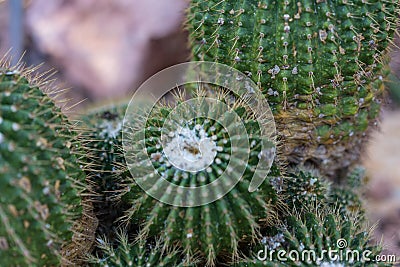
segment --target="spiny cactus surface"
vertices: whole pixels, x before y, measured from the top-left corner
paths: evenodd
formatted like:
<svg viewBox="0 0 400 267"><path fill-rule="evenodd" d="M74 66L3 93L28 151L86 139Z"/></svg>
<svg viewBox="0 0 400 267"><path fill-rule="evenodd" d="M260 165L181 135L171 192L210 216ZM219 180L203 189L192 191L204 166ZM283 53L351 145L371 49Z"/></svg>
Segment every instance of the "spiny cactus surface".
<svg viewBox="0 0 400 267"><path fill-rule="evenodd" d="M244 222L242 218L236 219L236 213L244 206L236 207L234 197L217 201L224 201L225 212L217 202L209 204L204 207L186 208L173 207L163 204L147 195L133 181L123 164L121 166L122 153L120 149L122 144L121 133L122 129L118 126L125 112L126 104L121 104L93 110L84 120L94 122L95 127L91 132L98 137L91 136L92 147L98 147L91 152L98 153L98 163L91 166L104 166L102 162L106 159L109 171L102 172L98 169L96 178L111 192L103 192L101 186L96 188L102 193L111 194L114 199L119 200L106 209L114 209L117 213L125 210L128 216L123 219L130 218L131 230L127 233L130 237L135 236L138 224L145 228L141 233L141 240L163 237L166 241L160 244L160 249L170 248L176 245L186 250L199 252L200 256L198 266L203 266L208 255L207 245L215 247L219 263L231 261L229 246L225 237L233 233L239 236ZM298 219L300 224L304 224L310 213L310 206L319 205L323 208L327 206L338 211L328 213L330 217L336 224L336 230L341 231L347 225L346 221L353 224L354 238L360 231L364 218L359 216L359 224L356 224L355 214L362 214L362 209L357 192L362 185L363 172L361 168L355 169L346 180L347 184L339 187L331 183L316 170L302 170L294 169L287 171L284 175L274 168L268 177L271 185L277 193L277 197L291 210L295 210L299 215L289 215L281 209L276 215L281 225L277 228L265 226L262 219L260 232L267 237L261 238L255 244L263 244L281 240L284 248L288 248L288 243L295 235L294 229L304 227L300 225L293 225L294 218ZM129 262L139 253L130 245L124 249L114 245L116 244L114 231L121 221L114 221L111 227L105 227L97 233L103 235L112 232L107 236L116 249L106 253L104 249L96 250L98 263ZM154 134L172 108L162 105L152 115L148 126L153 130L148 136L148 140L152 137L157 138ZM276 259L272 262L250 259L247 263L241 262L238 266L292 266L294 263L283 263ZM250 246L255 253L256 248L252 246L251 237L243 235L237 247L239 256L247 251ZM319 225L323 225L325 214L318 209L312 212L318 220ZM130 184L130 191L121 198L117 197L126 189L120 190ZM346 263L333 263L327 262L321 262L321 266L329 266L328 263L346 267ZM327 238L323 235L325 225L321 227L319 235L322 239ZM100 177L112 177L106 184ZM227 218L231 220L227 226L222 225ZM248 189L235 192L237 197ZM316 263L309 263L301 266L312 266ZM219 254L220 246L226 246ZM296 237L299 243L303 242L300 237ZM150 149L156 146L153 139L152 145ZM228 208L229 204L237 208ZM189 255L186 259L190 262L191 258ZM268 219L267 212L263 218ZM116 185L119 189L111 188ZM378 247L371 247L377 251ZM127 205L132 207L127 210ZM250 198L251 194L244 199Z"/></svg>
<svg viewBox="0 0 400 267"><path fill-rule="evenodd" d="M60 249L72 240L73 219L77 219L81 211L79 182L83 181L84 175L80 168L76 158L71 152L72 140L72 132L68 129L69 123L46 93L46 82L32 78L31 71L21 67L8 68L7 64L3 62L0 67L0 186L1 190L0 199L0 261L2 266L54 266L63 262ZM49 88L47 93L51 93Z"/></svg>
<svg viewBox="0 0 400 267"><path fill-rule="evenodd" d="M289 171L287 177L285 177L283 182L284 186L284 192L282 195L290 209L294 209L295 208L300 211L304 208L308 209L307 208L317 203L321 202L325 202L328 198L329 193L330 189L330 183L326 180L328 179L318 175L317 171L299 170L295 171Z"/></svg>
<svg viewBox="0 0 400 267"><path fill-rule="evenodd" d="M223 63L233 67L247 74L260 86L266 96L273 111L282 140L285 144L283 153L292 164L313 164L330 177L340 177L346 169L357 160L369 125L374 123L380 108L383 88L383 80L388 71L384 64L387 47L392 41L398 20L399 4L397 0L303 0L299 1L251 0L240 1L218 0L192 0L188 12L187 27L190 33L191 45L194 59Z"/></svg>
<svg viewBox="0 0 400 267"><path fill-rule="evenodd" d="M108 240L112 240L116 237L115 228L115 220L122 215L124 209L123 204L119 201L119 197L126 187L124 183L126 164L122 149L122 123L128 103L122 102L98 107L89 108L84 115L79 118L81 131L81 143L86 156L85 170L87 174L90 196L94 206L94 211L99 221L97 229L97 235L105 236Z"/></svg>
<svg viewBox="0 0 400 267"><path fill-rule="evenodd" d="M336 210L343 220L347 220L357 214L359 222L365 220L364 213L365 213L361 196L363 189L363 181L365 178L365 171L363 167L359 166L353 169L346 178L344 183L339 185L331 182L325 177L319 174L317 170L299 169L288 171L286 176L282 183L282 191L280 195L290 210L295 210L301 213L316 205L324 205Z"/></svg>
<svg viewBox="0 0 400 267"><path fill-rule="evenodd" d="M162 242L158 241L152 241L140 240L135 243L130 242L128 232L118 234L118 242L116 248L106 240L98 238L98 246L100 249L98 256L92 256L89 261L95 266L114 267L123 267L134 266L138 267L159 266L166 266L164 267L173 266L179 267L188 266L196 266L193 264L186 264L184 256L178 249L172 249L163 251L162 246Z"/></svg>
<svg viewBox="0 0 400 267"><path fill-rule="evenodd" d="M381 249L381 245L370 245L370 231L365 225L357 223L357 219L343 220L337 212L323 211L319 210L311 210L301 215L292 215L287 217L284 225L274 231L275 234L264 237L261 242L265 247L258 246L259 250L254 248L253 255L248 259L234 266L300 266L391 266L390 264L382 262L375 262L375 256L380 254ZM281 253L278 257L278 250L286 251Z"/></svg>
<svg viewBox="0 0 400 267"><path fill-rule="evenodd" d="M132 178L126 182L131 184L130 189L122 198L123 202L130 203L131 207L123 219L141 226L140 236L156 236L161 234L166 249L178 243L188 255L199 253L206 259L205 265L213 265L218 255L222 254L237 257L239 240L257 237L259 225L274 220L274 213L270 203L276 201L275 192L267 178L256 192L249 193L250 182L259 160L273 160L272 151L274 147L264 147L262 151L260 129L255 115L240 101L233 100L224 93L214 96L221 103L231 106L237 117L237 121L227 115L227 119L233 123L224 125L214 118L220 111L220 107L202 100L190 104L180 113L173 115L175 109L171 106L158 103L147 120L145 129L138 128L140 118L130 118L132 128L127 130L130 150L125 153L127 161L134 162L130 167ZM136 184L134 179L151 179L156 171L161 177L154 183L154 188L164 179L175 185L200 188L213 182L227 172L231 180L242 174L242 178L227 194L222 186L211 186L192 198L185 199L185 203L194 204L199 199L217 195L218 200L201 206L183 207L172 206L163 203L163 198L183 198L184 194L171 194L169 186L162 188L163 195L159 202L144 192ZM208 111L201 116L188 120L183 116L199 110L197 104L204 105L201 109ZM146 151L135 148L137 136L145 136ZM249 142L249 151L236 147L235 142ZM271 169L271 175L280 176L280 167L274 164ZM235 157L233 152L248 153L247 161ZM243 169L243 174L235 167L230 167L229 162L238 163ZM150 156L152 167L151 172L143 159ZM183 98L175 97L176 107L184 102ZM196 159L189 166L187 159ZM168 125L167 121L172 117L173 123ZM233 136L229 129L237 129ZM162 138L162 128L167 130Z"/></svg>
<svg viewBox="0 0 400 267"><path fill-rule="evenodd" d="M332 206L336 206L339 210L340 215L345 219L347 219L356 213L358 214L359 220L365 219L365 212L363 203L362 194L364 190L364 185L366 177L365 170L362 166L358 166L353 170L351 171L347 177L346 182L340 185L334 184L331 187L329 193L329 200Z"/></svg>

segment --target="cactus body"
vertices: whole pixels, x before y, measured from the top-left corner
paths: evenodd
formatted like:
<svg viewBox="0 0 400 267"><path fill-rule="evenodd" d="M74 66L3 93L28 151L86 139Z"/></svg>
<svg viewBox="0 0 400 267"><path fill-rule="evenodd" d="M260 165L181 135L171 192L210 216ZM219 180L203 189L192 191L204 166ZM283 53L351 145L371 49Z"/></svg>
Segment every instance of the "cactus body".
<svg viewBox="0 0 400 267"><path fill-rule="evenodd" d="M253 197L258 198L263 193L244 195L246 189L234 191L235 195L228 195L217 201L202 207L188 208L173 207L163 204L147 195L137 186L124 166L122 151L121 129L118 125L125 113L126 103L93 110L84 120L93 127L87 147L95 148L90 150L97 162L92 165L95 177L97 188L104 198L99 202L100 212L108 196L118 201L112 203L105 209L113 209L117 214L125 209L126 215L123 219L129 219L131 223L129 236L135 234L139 225L144 228L139 233L142 240L153 237L162 237L164 241L160 248L170 248L176 245L182 247L188 254L197 252L201 255L199 267L204 265L203 257L209 257L210 266L217 256L221 256L220 261L225 263L231 255L232 232L240 242L237 247L239 255L247 250L254 233L246 233L243 229L247 219L250 214L242 215L243 203L251 203L253 218L268 219L268 211L263 207L262 214L258 218L256 211L260 205L256 201L250 202ZM357 192L361 184L362 172L357 168L347 179L347 185L339 187L330 183L315 170L310 171L294 169L284 175L274 166L269 176L271 185L278 194L278 198L284 201L290 209L296 210L302 218L282 213L277 214L282 225L287 225L274 231L268 231L272 227L267 227L261 222L261 234L280 238L266 238L265 240L276 240L283 238L282 247L288 248L288 240L297 238L298 242L305 242L295 235L294 229L305 227L305 217L310 216L310 209L316 205L322 208L328 206L339 213L329 213L329 218L335 222L337 231L348 228L347 221L352 224L354 236L360 237L354 214L361 214ZM159 106L157 110L149 119L148 128L154 130L149 132L147 139L158 138L157 130L172 108ZM118 261L126 259L133 259L132 255L138 255L132 247L110 253L100 254L102 250L96 250L101 256L96 260L107 259L106 255L118 255L109 258ZM293 263L283 263L276 260L272 262L260 262L252 259L238 266L292 266ZM115 221L111 226L104 226L103 231L97 232L102 235L107 234L109 240L115 241L114 231L119 222ZM312 214L320 225L324 223L324 215L318 209ZM325 239L323 227L317 229L319 238ZM157 146L154 139L149 145L149 150L155 153L152 149ZM108 166L105 172L93 166ZM124 194L125 185L129 185L130 191ZM299 219L300 225L294 224L294 218ZM275 193L269 192L273 200ZM103 261L109 264L116 264L110 261ZM272 190L266 184L267 191ZM215 251L208 251L211 247ZM190 256L186 259L190 262ZM272 204L277 205L274 200ZM240 203L240 207L235 204Z"/></svg>
<svg viewBox="0 0 400 267"><path fill-rule="evenodd" d="M378 113L382 97L383 77L388 73L383 64L385 52L393 37L399 12L398 1L329 0L319 1L306 0L300 1L247 0L243 1L215 1L193 0L189 9L187 25L191 38L191 45L194 59L224 63L248 74L261 88L266 96L273 111L282 140L285 145L283 153L292 164L313 164L325 174L334 177L340 177L345 169L357 161L368 126L374 123Z"/></svg>
<svg viewBox="0 0 400 267"><path fill-rule="evenodd" d="M236 185L232 191L218 200L203 206L195 207L175 207L165 204L147 195L136 183L127 169L117 162L113 162L113 171L118 174L120 184L128 185L129 192L120 191L121 197L120 202L121 206L130 205L129 209L125 210L125 215L122 219L129 222L133 225L140 225L141 229L139 234L141 237L162 236L164 249L168 249L179 244L188 255L201 254L206 259L206 264L213 265L219 252L231 256L237 256L238 250L238 242L243 239L251 239L257 236L259 225L273 220L273 210L270 206L270 202L276 201L276 196L272 187L266 180L258 190L252 193L248 192L249 180L260 158L261 147L259 143L258 126L251 116L246 114L245 109L236 103L236 110L241 116L251 137L249 141L251 145L250 157L242 180ZM164 149L168 149L168 144L160 145L160 128L173 109L162 104L158 104L146 123L146 136L147 150L155 169L165 177L175 183L185 185L206 184L214 179L224 171L228 161L226 155L230 154L230 146L229 137L222 127L216 122L200 118L194 121L175 126L187 127L187 133L192 132L198 134L194 129L203 130L211 136L216 136L212 139L218 146L215 160L209 167L196 173L185 171L163 161ZM141 173L141 167L139 162L138 166L133 168L135 175L148 175L151 173ZM280 176L280 169L275 164L271 170L271 175ZM103 118L97 124L97 134L102 132ZM113 142L114 147L118 147L121 143L120 134ZM109 142L103 142L100 137L92 139L100 146ZM219 188L213 188L214 192L207 192L211 194L219 194ZM220 101L225 101L221 95Z"/></svg>
<svg viewBox="0 0 400 267"><path fill-rule="evenodd" d="M351 171L346 180L346 183L341 185L333 185L330 190L329 195L329 200L331 205L336 206L339 210L340 215L345 219L347 219L353 215L358 213L358 219L360 220L365 219L365 213L362 196L365 177L365 170L362 166L358 166L353 170Z"/></svg>
<svg viewBox="0 0 400 267"><path fill-rule="evenodd" d="M269 202L275 201L275 192L266 180L257 191L250 193L248 189L254 170L262 156L257 124L242 105L235 103L235 110L245 125L244 131L234 136L229 136L227 130L218 122L211 119L197 118L192 121L183 120L180 125L178 119L176 125L172 132L176 131L166 143L162 143L160 129L173 109L167 106L159 105L147 122L146 145L154 167L165 179L182 186L202 186L212 182L227 171L232 178L236 176L235 168L229 169L227 164L236 160L232 152L235 148L232 140L236 139L245 142L249 141L251 147L248 161L242 163L246 168L241 179L231 191L224 195L221 188L217 186L203 192L200 197L221 194L219 199L208 204L196 207L175 207L163 203L142 192L138 192L139 187L131 186L131 191L121 198L132 205L131 209L127 211L127 218L132 222L142 226L140 236L153 236L162 233L165 248L171 247L176 243L180 244L188 255L199 253L206 259L205 265L214 265L218 255L238 256L238 242L244 239L252 239L258 235L258 229L260 224L273 220L273 210ZM179 166L181 157L189 157L184 150L175 155L173 149L180 144L192 145L191 140L201 135L208 136L210 143L202 150L202 158L206 160L209 154L216 156L207 168L194 172L188 171ZM136 178L146 177L152 173L140 173L140 163L133 168ZM274 165L271 171L274 175L279 175L279 168ZM175 165L169 163L168 157L175 157ZM220 95L218 100L225 101L226 96ZM163 189L168 198L168 187ZM196 199L186 199L189 204ZM195 145L192 153L197 156ZM239 127L234 123L227 127ZM183 196L179 194L173 197L179 198ZM212 149L215 145L215 155ZM183 100L177 99L177 103Z"/></svg>
<svg viewBox="0 0 400 267"><path fill-rule="evenodd" d="M268 237L264 237L261 242L264 246L263 251L260 255L262 257L267 253L265 260L254 257L234 266L247 266L251 267L266 266L373 266L390 266L390 264L374 262L375 256L379 254L381 247L378 245L369 245L370 231L366 226L357 223L355 218L350 221L342 220L340 215L334 212L319 212L315 210L306 213L300 216L287 216L285 226L280 229L276 235ZM282 250L287 254L281 254L279 260L277 253L267 254L273 250L277 251ZM362 253L366 251L371 251L368 255L369 261L365 258L362 262ZM310 251L315 252L316 257L308 253ZM253 253L259 251L255 248ZM329 254L329 250L334 251ZM301 258L302 253L305 257ZM357 253L360 257L356 258Z"/></svg>
<svg viewBox="0 0 400 267"><path fill-rule="evenodd" d="M156 266L164 267L173 266L179 267L186 266L196 266L189 264L184 264L184 257L181 252L176 249L172 249L168 251L162 251L162 244L160 241L148 242L141 240L136 243L129 242L127 232L118 235L118 241L116 249L114 249L112 244L102 239L98 239L98 246L100 249L99 253L102 256L92 256L89 261L95 265L93 266L116 267L122 267L135 266L139 267Z"/></svg>
<svg viewBox="0 0 400 267"><path fill-rule="evenodd" d="M72 133L67 128L69 124L50 98L38 88L39 83L30 78L30 71L16 68L9 69L3 62L0 68L0 186L1 190L0 201L0 260L2 266L53 266L63 262L60 250L63 246L72 241L72 220L77 218L81 211L80 199L77 181L83 182L84 175L80 168L76 158L71 152L72 141Z"/></svg>
<svg viewBox="0 0 400 267"><path fill-rule="evenodd" d="M125 209L119 199L119 197L126 186L123 184L126 166L125 160L122 149L122 121L128 104L124 102L104 106L91 108L80 118L82 131L81 142L85 152L86 158L85 169L91 194L90 199L92 200L95 214L99 221L97 229L97 235L105 236L109 240L115 239L115 221L118 217L122 216Z"/></svg>
<svg viewBox="0 0 400 267"><path fill-rule="evenodd" d="M290 172L284 180L285 190L283 195L290 209L296 209L300 211L316 204L327 201L329 194L330 188L330 184L326 178L322 177L315 172L304 170L299 170L296 172Z"/></svg>

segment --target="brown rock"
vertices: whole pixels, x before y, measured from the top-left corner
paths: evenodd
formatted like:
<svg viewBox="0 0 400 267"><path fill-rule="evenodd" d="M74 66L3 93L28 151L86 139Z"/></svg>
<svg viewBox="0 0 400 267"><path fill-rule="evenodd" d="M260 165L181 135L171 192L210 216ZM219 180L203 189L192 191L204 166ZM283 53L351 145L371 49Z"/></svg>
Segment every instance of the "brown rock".
<svg viewBox="0 0 400 267"><path fill-rule="evenodd" d="M146 77L167 66L184 61L186 57L186 51L185 36L181 28L186 2L182 0L167 1L151 0L117 0L113 1L103 0L55 0L51 1L43 0L32 1L27 11L27 26L42 52L51 56L59 65L74 86L86 88L93 99L103 99L120 97L137 88Z"/></svg>
<svg viewBox="0 0 400 267"><path fill-rule="evenodd" d="M369 217L372 223L378 223L378 227L374 234L376 242L383 239L384 251L381 253L385 255L392 254L400 256L400 163L400 112L385 112L383 121L380 132L375 133L369 145L367 156L364 161L369 173L370 181L368 185L367 200L366 208L368 209Z"/></svg>

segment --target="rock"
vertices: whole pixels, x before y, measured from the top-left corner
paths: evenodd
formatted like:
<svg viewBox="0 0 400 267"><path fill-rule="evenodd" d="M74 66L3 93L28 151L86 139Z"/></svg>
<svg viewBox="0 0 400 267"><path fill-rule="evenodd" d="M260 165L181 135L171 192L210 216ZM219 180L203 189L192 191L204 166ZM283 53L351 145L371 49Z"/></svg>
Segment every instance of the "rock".
<svg viewBox="0 0 400 267"><path fill-rule="evenodd" d="M6 1L2 2L1 0L0 2L0 58L10 49L10 45L8 27L9 27L8 20L9 20L8 5Z"/></svg>
<svg viewBox="0 0 400 267"><path fill-rule="evenodd" d="M126 0L109 1L105 0L87 0L83 1L75 0L68 1L58 0L50 1L39 0L32 1L26 12L28 29L41 51L54 59L71 82L73 86L82 87L88 90L90 99L106 99L119 97L131 93L148 76L163 68L183 61L187 58L186 49L186 38L181 28L186 2L182 0L177 1L141 0L134 1Z"/></svg>
<svg viewBox="0 0 400 267"><path fill-rule="evenodd" d="M367 207L371 223L378 223L378 227L374 234L376 241L384 240L384 250L381 255L393 254L400 255L400 154L400 111L392 112L384 112L383 120L380 132L376 132L370 142L368 151L364 160L364 163L368 170L368 175L370 179L366 196L367 198Z"/></svg>

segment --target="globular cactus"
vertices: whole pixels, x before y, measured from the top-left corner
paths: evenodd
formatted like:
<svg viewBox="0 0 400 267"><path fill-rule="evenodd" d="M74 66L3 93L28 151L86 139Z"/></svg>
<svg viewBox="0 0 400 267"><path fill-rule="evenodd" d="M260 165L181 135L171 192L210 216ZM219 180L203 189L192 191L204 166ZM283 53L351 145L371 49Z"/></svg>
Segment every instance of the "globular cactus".
<svg viewBox="0 0 400 267"><path fill-rule="evenodd" d="M369 249L374 257L381 247L369 245L369 231L363 223L358 170L350 175L346 185L336 186L326 181L325 176L341 179L358 159L369 126L375 123L383 96L383 82L387 73L385 54L394 35L399 8L398 1L355 0L245 1L191 0L187 22L194 59L224 63L245 73L258 84L268 99L278 127L281 145L276 152L276 137L266 136L258 119L266 120L266 111L254 112L243 99L220 88L215 92L199 90L188 106L184 95L171 100L177 106L184 105L182 110L158 102L148 116L127 117L127 128L123 128L126 103L93 110L82 118L79 137L75 136L74 128L49 97L54 92L38 89L49 84L30 78L30 71L0 66L0 218L0 265L13 266L48 266L76 264L81 253L90 249L90 237L84 234L95 232L106 239L98 239L98 248L88 260L96 266L211 266L231 260L234 266L365 266L369 264L345 259L329 259L281 262L274 256L270 262L252 258L254 242L264 244L270 249L282 249L300 252L310 249L317 253L327 249L337 249L340 241L349 249L362 253ZM263 183L255 190L251 186L256 170L268 169ZM178 193L192 188L201 188L200 194ZM225 175L226 180L216 186L206 187ZM127 225L127 232L117 235L116 228ZM92 202L99 224L89 213ZM287 172L282 169L286 159L291 165ZM87 173L86 194L81 192L85 177ZM160 198L153 198L154 191L161 192ZM247 259L238 263L238 257L247 255ZM201 115L188 120L187 114ZM308 164L317 170L310 172ZM197 204L210 197L209 202ZM225 112L220 103L229 108ZM82 153L85 160L76 157Z"/></svg>
<svg viewBox="0 0 400 267"><path fill-rule="evenodd" d="M233 193L237 196L228 195L214 203L201 207L186 208L172 207L150 197L137 185L126 168L126 164L122 150L122 129L121 125L128 103L120 103L90 110L81 120L91 129L86 136L85 146L91 162L89 175L92 179L94 187L98 216L100 220L98 235L106 235L111 242L115 242L115 230L122 221L115 221L117 215L125 210L126 216L121 219L131 221L131 231L136 233L139 225L144 228L140 233L140 239L163 236L164 241L162 245L163 249L178 245L184 248L190 261L190 253L199 253L203 259L209 257L208 262L211 266L217 254L221 256L221 262L226 261L226 256L231 254L229 240L232 233L241 237L236 253L240 254L244 244L249 244L254 234L249 232L245 238L243 227L246 217L240 214L244 206L236 207L235 201L238 200L240 204L245 203L239 196L250 202L253 195L249 194L246 187L239 188ZM359 207L351 206L352 211L345 214L341 212L350 209L349 202L341 201L340 191L316 170L298 169L292 169L284 173L274 165L268 179L274 189L272 192L269 185L265 185L275 206L271 209L282 209L285 205L301 214L307 213L310 207L317 205L326 206L340 210L339 214L348 219L357 212ZM157 105L153 114L149 117L147 127L149 131L146 137L150 157L154 158L159 160L163 154L162 146L157 145L161 127L173 108L163 105ZM347 178L348 186L341 186L341 190L350 190L350 186L354 188L361 187L358 169ZM281 212L273 216L273 220L286 221L287 214ZM269 221L267 209L264 205L264 215L257 217ZM152 162L156 169L163 168L158 160ZM260 208L259 203L253 201L256 205L251 206L252 211ZM262 224L261 230L264 235L269 226ZM227 226L222 225L227 218L231 219ZM134 168L135 173L140 174L140 168ZM179 174L179 170L174 170L173 175ZM242 109L237 108L240 114L244 114ZM216 252L206 250L212 247ZM277 191L278 201L273 191ZM228 209L229 205L237 208ZM238 219L236 214L244 217ZM224 202L220 206L218 202ZM101 250L95 251L101 254ZM263 193L259 192L256 196Z"/></svg>
<svg viewBox="0 0 400 267"><path fill-rule="evenodd" d="M339 212L343 219L347 219L355 214L358 214L359 220L365 219L365 213L362 196L364 183L365 183L366 176L364 167L360 166L356 166L348 175L344 184L333 184L330 189L329 196L329 201L332 206L336 206Z"/></svg>
<svg viewBox="0 0 400 267"><path fill-rule="evenodd" d="M256 119L258 114L252 114L244 103L238 100L233 100L224 93L216 94L213 98L231 107L236 115L236 120L227 115L226 119L233 123L224 125L217 119L220 106L216 107L199 96L202 92L191 99L202 99L191 103L174 115L175 108L158 102L145 123L145 128L139 128L141 117L132 117L125 120L131 122L126 130L129 142L125 154L132 176L127 182L131 191L122 196L122 201L131 205L122 220L141 227L140 237L159 236L163 237L165 249L178 243L188 255L199 253L206 260L203 264L214 265L217 257L222 255L234 258L238 256L238 242L245 239L254 239L258 234L259 226L275 220L273 204L277 201L275 192L267 178L255 192L249 192L250 181L259 162L263 160L262 164L268 164L267 159L272 165L275 146L262 148L261 143L264 137L260 135L260 127ZM159 188L163 193L159 201L147 194L135 183L139 180L152 181L155 172L161 177L151 184L156 190L159 183L165 180L174 185L200 188L215 181L227 173L228 177L223 182L228 184L241 174L239 168L243 168L242 179L226 193L222 185L212 185L203 190L200 194L187 197L185 193L170 193L171 185ZM209 196L217 196L217 200L200 205L195 202ZM205 109L206 113L191 120L186 120L185 116ZM270 173L271 177L280 175L280 165L273 164ZM138 146L138 137L145 136L145 152ZM174 101L177 107L185 103L182 97L176 97ZM238 142L242 144L249 142L249 151L236 146ZM238 153L248 153L247 161L234 156ZM168 203L175 202L189 204L184 206L173 206ZM149 167L143 158L150 158L153 167ZM197 158L191 165L185 159ZM231 162L238 164L232 168ZM167 203L165 199L173 200ZM165 129L165 135L161 135Z"/></svg>
<svg viewBox="0 0 400 267"><path fill-rule="evenodd" d="M320 207L317 209L311 209L307 212L301 215L292 215L287 217L284 224L281 227L275 228L274 234L266 236L259 242L264 245L256 248L251 248L253 254L245 260L234 266L246 266L250 267L267 266L341 266L392 266L388 263L380 262L375 262L375 256L379 255L381 248L380 244L370 245L370 229L362 223L358 223L355 217L345 220L338 213ZM279 253L280 250L284 251Z"/></svg>
<svg viewBox="0 0 400 267"><path fill-rule="evenodd" d="M188 12L187 27L190 34L190 44L195 60L212 61L229 65L247 74L259 85L267 98L274 114L278 130L284 144L282 152L291 164L310 164L332 178L343 178L346 174L346 169L358 160L369 126L375 123L383 96L383 81L388 72L385 55L388 45L392 42L399 15L399 4L397 0L376 1L372 0L312 0L292 1L252 0L246 1L192 0Z"/></svg>
<svg viewBox="0 0 400 267"><path fill-rule="evenodd" d="M162 243L160 240L152 241L140 240L137 242L133 242L129 241L129 235L126 231L118 234L118 241L115 249L113 244L104 239L98 238L97 241L99 249L99 254L95 256L91 256L89 260L94 266L115 267L126 267L131 266L140 267L157 266L164 267L173 266L179 267L188 266L196 266L192 264L185 263L185 258L181 251L176 248L166 251L162 249ZM195 262L195 258L191 260Z"/></svg>
<svg viewBox="0 0 400 267"><path fill-rule="evenodd" d="M317 205L324 205L337 210L344 220L348 219L357 214L359 220L365 219L364 214L365 213L361 197L363 185L362 181L365 177L365 171L363 167L359 166L352 170L346 178L344 184L336 184L331 182L325 177L320 175L317 170L298 169L286 172L288 173L282 183L282 191L280 195L290 210L294 209L300 213L307 210L311 207Z"/></svg>
<svg viewBox="0 0 400 267"><path fill-rule="evenodd" d="M72 244L80 240L79 231L74 220L78 220L82 212L82 208L80 194L85 176L80 167L76 156L71 152L75 145L71 125L47 94L53 94L57 91L52 91L49 82L33 75L32 70L21 67L11 67L5 62L0 62L0 186L1 190L0 199L0 261L2 266L53 266L61 264L68 264L68 260L73 257L80 244Z"/></svg>
<svg viewBox="0 0 400 267"><path fill-rule="evenodd" d="M331 185L329 181L324 177L318 174L318 171L314 170L302 170L298 170L288 171L288 175L284 178L283 183L283 190L282 197L290 209L296 209L300 211L305 208L306 209L313 205L320 203L326 202L328 198L331 189Z"/></svg>
<svg viewBox="0 0 400 267"><path fill-rule="evenodd" d="M116 237L115 228L116 227L115 220L122 215L122 211L126 209L118 198L127 186L123 184L126 166L124 155L122 149L122 127L123 119L128 103L121 102L119 103L109 104L105 106L89 108L79 119L80 121L79 126L81 134L80 141L86 156L85 168L90 195L94 207L94 211L98 220L97 235L105 236L109 241Z"/></svg>

